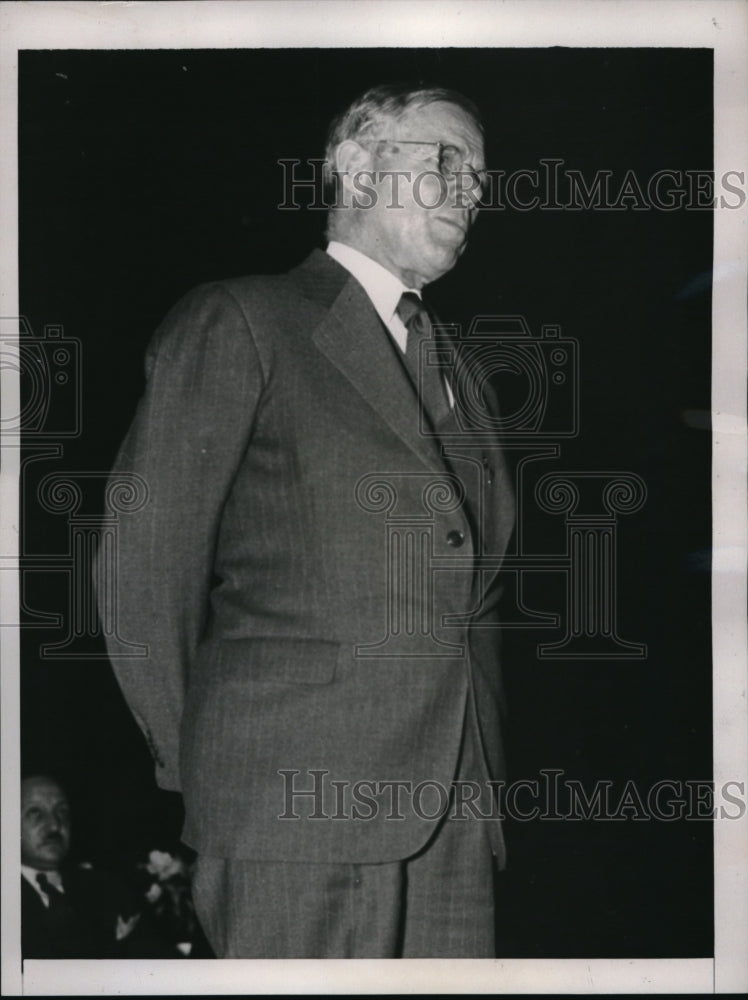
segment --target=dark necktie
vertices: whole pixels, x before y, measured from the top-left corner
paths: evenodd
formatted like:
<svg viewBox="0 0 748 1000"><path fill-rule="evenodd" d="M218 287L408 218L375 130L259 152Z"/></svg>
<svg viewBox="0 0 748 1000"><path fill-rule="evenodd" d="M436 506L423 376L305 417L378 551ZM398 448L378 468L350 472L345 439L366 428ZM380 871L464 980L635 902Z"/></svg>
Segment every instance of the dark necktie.
<svg viewBox="0 0 748 1000"><path fill-rule="evenodd" d="M405 359L416 386L420 401L435 429L449 413L450 408L440 368L435 365L425 363L425 358L421 358L420 345L424 338L429 341L433 336L433 327L428 311L419 297L411 292L406 292L401 295L396 311L408 332Z"/></svg>
<svg viewBox="0 0 748 1000"><path fill-rule="evenodd" d="M63 893L54 886L45 874L39 873L36 877L37 883L42 891L49 900L49 908L51 912L68 911L68 906Z"/></svg>

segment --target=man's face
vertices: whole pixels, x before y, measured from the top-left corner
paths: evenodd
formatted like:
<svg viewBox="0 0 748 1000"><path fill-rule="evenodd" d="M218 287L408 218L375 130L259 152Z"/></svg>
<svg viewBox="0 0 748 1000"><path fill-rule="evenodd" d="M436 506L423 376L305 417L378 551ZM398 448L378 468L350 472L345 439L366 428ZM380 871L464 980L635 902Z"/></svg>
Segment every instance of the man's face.
<svg viewBox="0 0 748 1000"><path fill-rule="evenodd" d="M360 211L363 250L401 279L406 286L418 288L439 278L453 267L465 249L469 229L476 216L478 192L473 186L475 179L467 174L445 179L439 176L438 147L418 147L414 142L437 143L457 147L467 165L476 171L485 171L483 139L477 125L467 113L455 105L439 102L406 112L403 117L382 125L374 138L409 141L398 147L397 142L370 143L375 152L372 166L378 176L376 205ZM406 171L410 176L392 177L394 171Z"/></svg>
<svg viewBox="0 0 748 1000"><path fill-rule="evenodd" d="M22 825L21 842L23 863L40 870L53 870L58 868L68 853L71 833L70 808L66 795L57 783L48 778L36 777L23 780L22 787L21 818Z"/></svg>

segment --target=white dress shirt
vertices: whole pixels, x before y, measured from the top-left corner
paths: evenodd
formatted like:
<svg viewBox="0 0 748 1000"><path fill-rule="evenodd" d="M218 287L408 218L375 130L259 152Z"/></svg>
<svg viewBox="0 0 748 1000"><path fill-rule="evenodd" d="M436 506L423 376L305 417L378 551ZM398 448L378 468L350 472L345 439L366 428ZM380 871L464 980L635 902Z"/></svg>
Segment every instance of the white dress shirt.
<svg viewBox="0 0 748 1000"><path fill-rule="evenodd" d="M401 297L404 292L410 292L421 298L419 289L408 288L393 274L380 264L360 251L338 241L330 241L327 248L327 253L353 275L363 287L382 321L402 353L406 353L408 330L396 312ZM445 378L444 382L450 407L455 405L450 384Z"/></svg>

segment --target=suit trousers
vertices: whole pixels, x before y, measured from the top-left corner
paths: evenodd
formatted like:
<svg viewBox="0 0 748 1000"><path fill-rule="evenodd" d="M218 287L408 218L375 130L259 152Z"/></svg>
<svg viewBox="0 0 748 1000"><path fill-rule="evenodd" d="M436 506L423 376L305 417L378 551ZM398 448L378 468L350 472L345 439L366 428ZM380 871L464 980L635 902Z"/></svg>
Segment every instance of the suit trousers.
<svg viewBox="0 0 748 1000"><path fill-rule="evenodd" d="M497 865L487 824L499 822L453 811L451 804L426 846L414 856L396 862L357 864L273 862L198 857L193 888L195 906L204 930L218 958L495 958L495 888ZM458 778L474 777L477 772L479 738L472 725L465 725Z"/></svg>

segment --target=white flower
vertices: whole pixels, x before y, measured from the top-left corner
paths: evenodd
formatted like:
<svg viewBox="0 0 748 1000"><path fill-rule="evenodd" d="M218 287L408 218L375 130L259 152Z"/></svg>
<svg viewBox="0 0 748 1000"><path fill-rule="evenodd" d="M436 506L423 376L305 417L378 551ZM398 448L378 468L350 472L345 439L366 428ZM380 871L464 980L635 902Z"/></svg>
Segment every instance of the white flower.
<svg viewBox="0 0 748 1000"><path fill-rule="evenodd" d="M149 873L156 875L159 881L164 881L174 875L183 873L184 869L183 863L180 858L173 857L170 853L154 850L149 853L149 859L146 868Z"/></svg>

